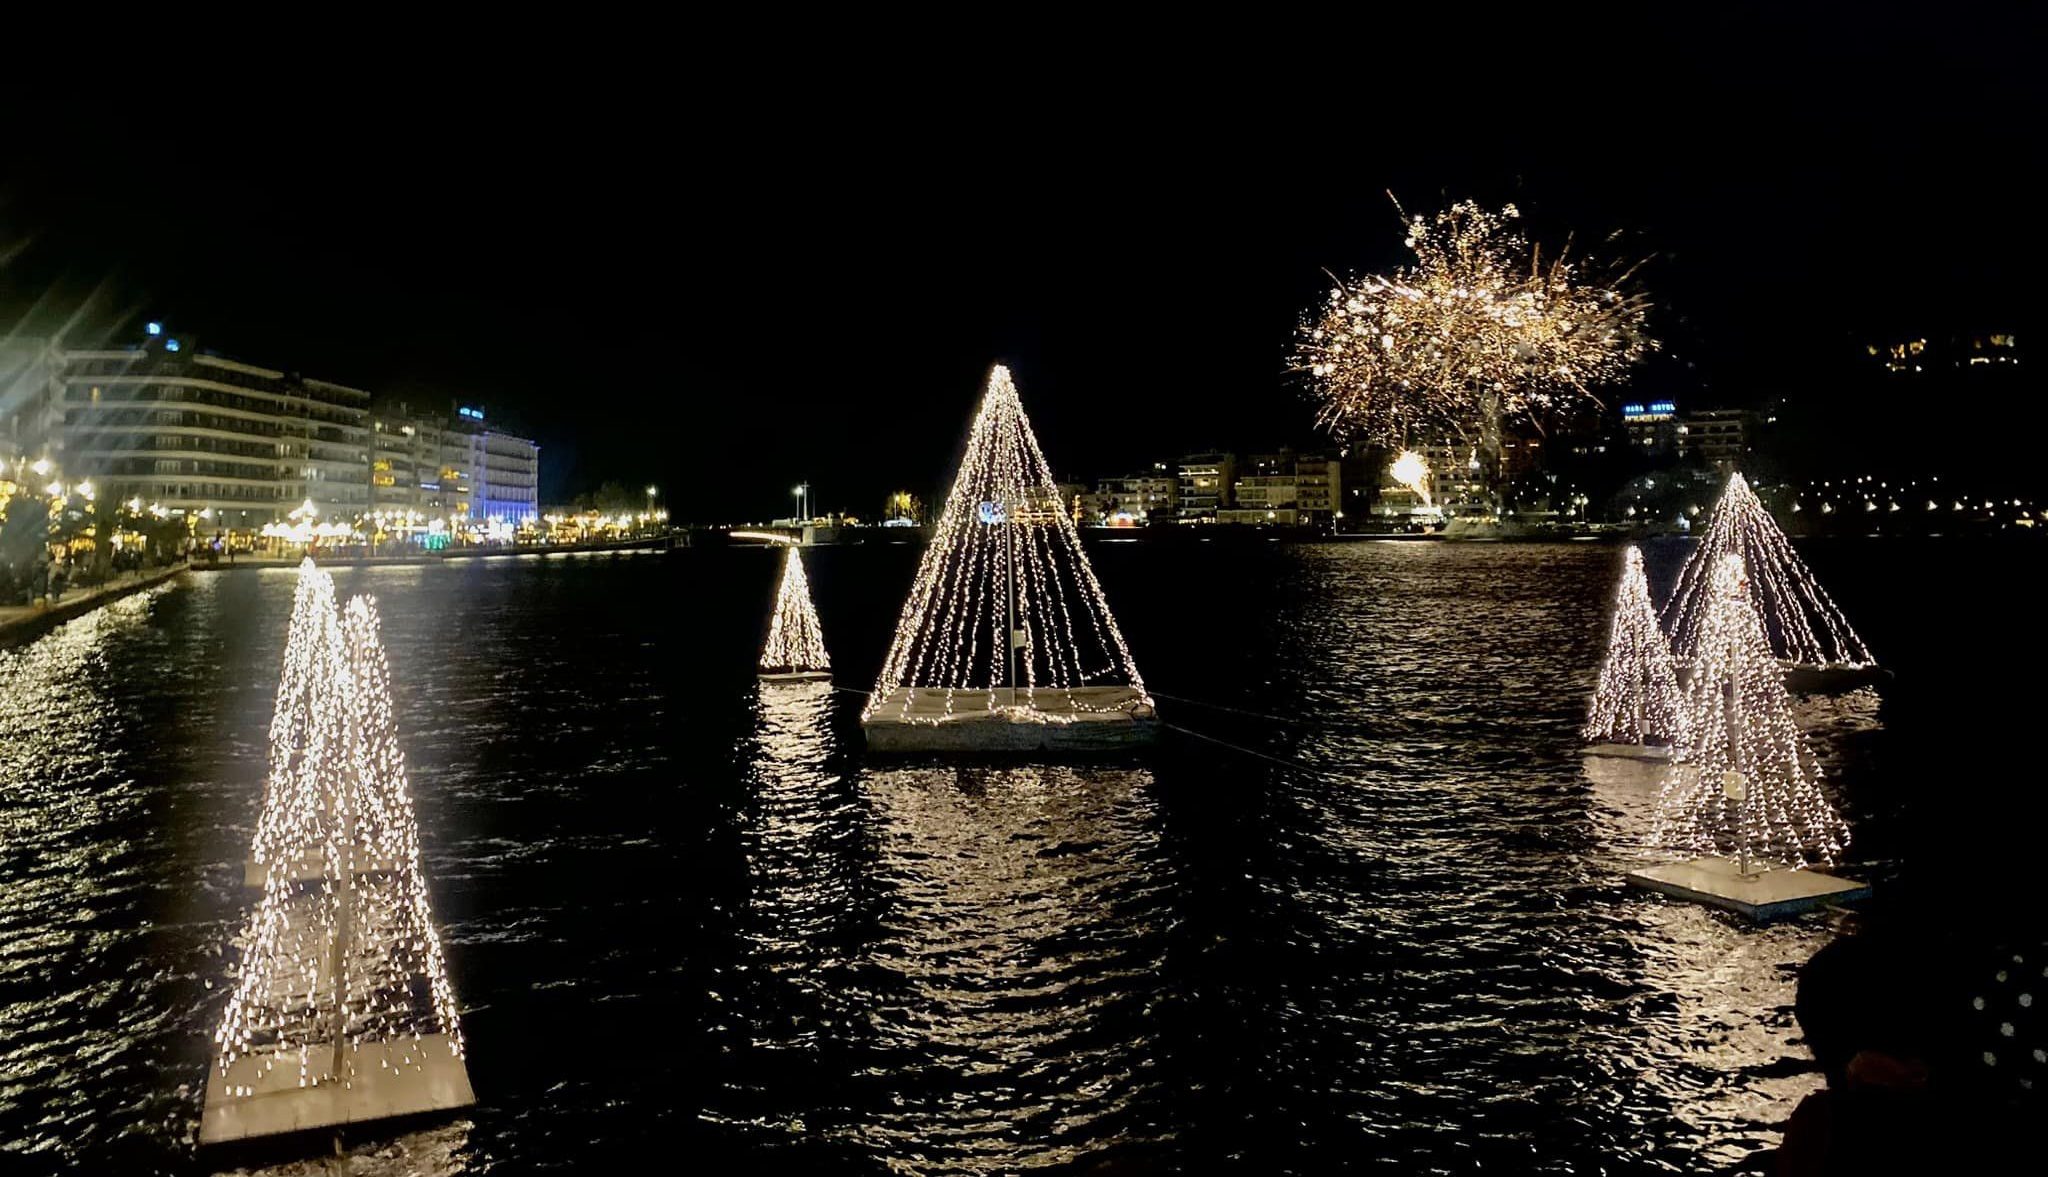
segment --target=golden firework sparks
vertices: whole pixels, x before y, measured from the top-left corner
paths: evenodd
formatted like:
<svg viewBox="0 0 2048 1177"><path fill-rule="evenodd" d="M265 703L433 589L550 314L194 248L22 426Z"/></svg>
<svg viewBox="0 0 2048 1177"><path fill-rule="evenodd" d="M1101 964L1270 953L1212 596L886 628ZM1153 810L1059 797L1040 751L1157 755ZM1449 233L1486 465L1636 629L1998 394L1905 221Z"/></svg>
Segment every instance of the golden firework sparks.
<svg viewBox="0 0 2048 1177"><path fill-rule="evenodd" d="M1560 254L1547 262L1514 225L1521 216L1513 204L1494 214L1467 200L1429 217L1403 215L1413 262L1391 274L1337 279L1326 298L1303 316L1291 364L1306 375L1319 405L1318 424L1339 434L1401 444L1413 428L1484 437L1507 415L1540 416L1617 378L1657 346L1644 331L1649 302L1633 285L1633 267L1619 272Z"/></svg>
<svg viewBox="0 0 2048 1177"><path fill-rule="evenodd" d="M1425 506L1431 505L1431 496L1428 487L1428 481L1431 471L1425 458L1418 452L1403 450L1391 465L1390 473L1395 482L1414 491Z"/></svg>

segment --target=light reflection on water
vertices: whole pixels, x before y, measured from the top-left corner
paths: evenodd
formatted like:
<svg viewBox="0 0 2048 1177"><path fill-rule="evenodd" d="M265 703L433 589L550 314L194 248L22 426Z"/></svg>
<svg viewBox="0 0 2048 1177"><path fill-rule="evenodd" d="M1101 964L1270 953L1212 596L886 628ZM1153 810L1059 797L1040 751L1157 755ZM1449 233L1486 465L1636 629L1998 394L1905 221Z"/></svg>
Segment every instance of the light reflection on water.
<svg viewBox="0 0 2048 1177"><path fill-rule="evenodd" d="M1725 916L1628 891L1619 876L1639 855L1656 783L1622 762L1580 762L1574 734L1597 661L1612 548L1277 547L1233 563L1235 610L1175 613L1199 557L1126 547L1100 556L1102 577L1153 683L1290 721L1169 712L1168 718L1305 766L1290 770L1191 744L1134 763L948 764L866 759L849 694L823 684L757 684L751 627L703 622L764 611L775 570L746 553L343 570L341 591L376 591L383 604L429 879L472 1045L480 1107L455 1123L360 1146L356 1171L450 1173L614 1162L654 1143L832 1170L991 1174L1117 1159L1182 1168L1235 1159L1254 1172L1312 1172L1389 1162L1401 1170L1648 1171L1730 1165L1772 1143L1789 1108L1817 1083L1789 1017L1793 968L1830 934L1818 920L1755 931ZM233 880L253 822L290 574L206 574L96 613L0 660L0 1146L38 1167L72 1156L109 1171L193 1171L198 1082L247 898ZM811 574L845 682L865 683L859 625L883 628L914 553L822 552ZM1801 703L1830 776L1854 784L1876 755L1875 695Z"/></svg>
<svg viewBox="0 0 2048 1177"><path fill-rule="evenodd" d="M860 786L875 821L882 914L868 961L867 1017L877 1056L859 1080L895 1092L853 1135L862 1146L907 1171L989 1173L1063 1165L1115 1139L1158 1076L1150 1059L1148 1007L1162 961L1161 926L1168 879L1159 854L1150 774L1142 769L1025 766L869 768Z"/></svg>

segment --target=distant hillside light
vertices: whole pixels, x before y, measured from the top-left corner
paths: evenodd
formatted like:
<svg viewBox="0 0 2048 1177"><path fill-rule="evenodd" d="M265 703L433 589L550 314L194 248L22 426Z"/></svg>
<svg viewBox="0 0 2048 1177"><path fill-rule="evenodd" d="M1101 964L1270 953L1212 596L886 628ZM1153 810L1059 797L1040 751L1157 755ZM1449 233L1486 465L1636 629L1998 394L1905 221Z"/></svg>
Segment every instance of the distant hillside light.
<svg viewBox="0 0 2048 1177"><path fill-rule="evenodd" d="M177 339L174 338L165 340L165 349L170 352L175 352L179 351L181 347L180 343Z"/></svg>
<svg viewBox="0 0 2048 1177"><path fill-rule="evenodd" d="M161 322L156 321L152 321L146 324L146 333L152 337L161 335L163 331L163 326Z"/></svg>

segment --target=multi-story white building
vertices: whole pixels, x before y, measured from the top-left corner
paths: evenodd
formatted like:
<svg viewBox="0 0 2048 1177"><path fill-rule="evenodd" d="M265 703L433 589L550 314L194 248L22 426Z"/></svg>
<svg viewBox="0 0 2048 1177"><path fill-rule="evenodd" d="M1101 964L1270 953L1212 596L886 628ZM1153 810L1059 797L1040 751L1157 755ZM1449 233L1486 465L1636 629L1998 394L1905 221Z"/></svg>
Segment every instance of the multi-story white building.
<svg viewBox="0 0 2048 1177"><path fill-rule="evenodd" d="M413 512L429 520L468 520L473 506L475 437L484 430L466 416L417 410L405 401L384 401L371 411L371 508L380 512Z"/></svg>
<svg viewBox="0 0 2048 1177"><path fill-rule="evenodd" d="M1231 493L1236 474L1236 459L1232 453L1203 453L1183 458L1178 471L1178 494L1176 512L1181 522L1215 522L1219 509L1231 506Z"/></svg>
<svg viewBox="0 0 2048 1177"><path fill-rule="evenodd" d="M538 497L539 445L532 440L485 428L471 439L472 471L470 517L475 521L508 523L514 526L529 526L539 518ZM471 410L478 422L482 420L481 410Z"/></svg>
<svg viewBox="0 0 2048 1177"><path fill-rule="evenodd" d="M0 342L0 459L49 460L71 482L92 481L101 495L138 499L216 530L246 531L305 518L308 504L319 520L353 522L374 511L416 511L423 519L442 518L524 525L537 519L538 447L535 442L486 428L482 409L422 414L401 403L372 407L368 391L207 354L152 323L143 343L121 348L63 349L32 339Z"/></svg>
<svg viewBox="0 0 2048 1177"><path fill-rule="evenodd" d="M138 348L62 351L55 355L57 395L62 414L50 451L70 480L93 480L105 495L134 498L209 521L218 529L256 529L310 503L322 517L349 519L364 512L368 503L368 392L201 353L173 338L158 337Z"/></svg>
<svg viewBox="0 0 2048 1177"><path fill-rule="evenodd" d="M1685 416L1678 439L1678 454L1681 459L1696 460L1725 474L1741 468L1754 443L1753 432L1758 414L1746 409L1711 409L1693 411Z"/></svg>
<svg viewBox="0 0 2048 1177"><path fill-rule="evenodd" d="M1179 481L1165 472L1162 464L1160 472L1100 480L1089 499L1085 513L1090 521L1126 525L1143 525L1156 516L1163 519L1174 517L1178 501Z"/></svg>
<svg viewBox="0 0 2048 1177"><path fill-rule="evenodd" d="M1626 403L1622 405L1622 417L1631 450L1640 455L1656 457L1672 453L1677 449L1678 441L1686 432L1686 426L1679 420L1677 403L1669 398L1651 401Z"/></svg>
<svg viewBox="0 0 2048 1177"><path fill-rule="evenodd" d="M48 459L62 419L61 384L57 378L59 362L57 354L45 340L33 338L0 338L0 463L18 458L30 461Z"/></svg>
<svg viewBox="0 0 2048 1177"><path fill-rule="evenodd" d="M1248 472L1234 480L1232 512L1218 514L1218 522L1326 524L1334 519L1340 507L1342 491L1341 462L1318 455L1301 455L1285 449L1276 454L1253 455L1246 468Z"/></svg>

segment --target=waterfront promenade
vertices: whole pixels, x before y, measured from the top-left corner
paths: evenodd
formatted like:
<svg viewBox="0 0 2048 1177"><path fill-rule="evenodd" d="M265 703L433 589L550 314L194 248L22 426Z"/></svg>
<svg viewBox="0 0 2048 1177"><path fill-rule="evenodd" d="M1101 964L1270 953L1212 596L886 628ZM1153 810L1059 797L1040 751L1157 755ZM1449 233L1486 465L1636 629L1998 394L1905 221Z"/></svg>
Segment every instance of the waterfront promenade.
<svg viewBox="0 0 2048 1177"><path fill-rule="evenodd" d="M189 565L180 563L171 566L115 576L102 585L66 592L56 603L24 606L0 606L0 649L6 649L34 640L60 624L131 594L164 582L188 570Z"/></svg>

